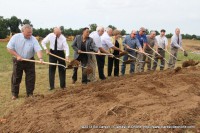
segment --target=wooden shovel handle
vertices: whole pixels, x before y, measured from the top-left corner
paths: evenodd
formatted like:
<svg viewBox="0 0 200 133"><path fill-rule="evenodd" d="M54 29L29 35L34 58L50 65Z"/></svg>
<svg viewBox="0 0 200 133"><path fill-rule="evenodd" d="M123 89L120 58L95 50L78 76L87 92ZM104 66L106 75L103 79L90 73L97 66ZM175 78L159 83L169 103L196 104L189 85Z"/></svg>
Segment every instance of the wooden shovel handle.
<svg viewBox="0 0 200 133"><path fill-rule="evenodd" d="M22 59L22 61L25 61L37 63L42 63L40 61L27 59ZM59 64L47 62L43 62L43 64L52 65L60 66L59 65Z"/></svg>
<svg viewBox="0 0 200 133"><path fill-rule="evenodd" d="M47 53L50 55L60 59L66 61L67 62L71 62L66 60L66 59L56 55L51 53Z"/></svg>
<svg viewBox="0 0 200 133"><path fill-rule="evenodd" d="M89 52L83 52L83 51L80 53L86 54L99 55L113 55L111 54L101 53Z"/></svg>

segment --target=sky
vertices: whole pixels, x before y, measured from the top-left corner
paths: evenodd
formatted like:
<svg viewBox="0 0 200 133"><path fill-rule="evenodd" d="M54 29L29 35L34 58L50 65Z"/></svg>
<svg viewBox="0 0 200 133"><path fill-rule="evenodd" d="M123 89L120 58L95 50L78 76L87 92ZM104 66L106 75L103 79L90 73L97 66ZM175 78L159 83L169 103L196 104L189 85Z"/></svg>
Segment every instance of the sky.
<svg viewBox="0 0 200 133"><path fill-rule="evenodd" d="M12 16L16 16L22 20L29 19L35 28L51 28L57 26L63 26L67 28L77 29L90 26L88 24L96 23L97 25L106 27L109 25L113 25L119 29L119 30L124 29L129 33L134 29L137 30L141 27L144 27L150 30L158 30L165 29L167 34L170 33L174 33L175 28L179 27L182 34L193 34L200 35L200 0L138 0L0 0L0 16L3 16L5 18L9 18Z"/></svg>

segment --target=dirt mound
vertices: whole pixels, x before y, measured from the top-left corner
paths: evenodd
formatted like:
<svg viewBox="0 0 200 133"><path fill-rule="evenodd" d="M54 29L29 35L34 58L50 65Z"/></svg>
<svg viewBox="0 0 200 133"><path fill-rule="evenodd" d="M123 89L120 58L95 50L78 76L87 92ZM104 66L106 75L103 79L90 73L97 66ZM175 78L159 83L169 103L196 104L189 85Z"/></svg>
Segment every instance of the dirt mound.
<svg viewBox="0 0 200 133"><path fill-rule="evenodd" d="M177 71L173 70L168 70L161 72L156 72L142 73L139 75L129 75L120 77L116 77L100 82L92 83L88 85L79 86L68 88L68 90L64 90L58 91L51 95L28 98L24 104L5 117L6 122L0 124L0 131L4 133L11 132L22 132L26 133L31 132L36 133L52 133L57 132L62 133L85 132L89 133L104 132L133 132L150 133L181 132L188 131L197 133L200 129L200 81L200 68L196 67L197 68L183 68ZM160 128L157 126L182 126L182 128Z"/></svg>
<svg viewBox="0 0 200 133"><path fill-rule="evenodd" d="M198 62L196 62L193 60L187 60L189 61L185 61L182 63L182 67L194 66L199 64L199 60Z"/></svg>

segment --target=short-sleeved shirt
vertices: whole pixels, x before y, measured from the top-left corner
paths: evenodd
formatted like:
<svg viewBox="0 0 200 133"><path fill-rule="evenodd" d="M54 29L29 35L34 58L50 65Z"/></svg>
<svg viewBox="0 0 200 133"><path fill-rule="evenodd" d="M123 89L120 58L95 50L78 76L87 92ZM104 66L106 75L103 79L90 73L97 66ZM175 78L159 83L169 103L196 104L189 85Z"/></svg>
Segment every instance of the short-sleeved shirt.
<svg viewBox="0 0 200 133"><path fill-rule="evenodd" d="M163 37L159 35L155 37L157 38L156 39L158 44L158 48L166 49L165 48L167 47L168 43L168 41L166 37L164 35Z"/></svg>
<svg viewBox="0 0 200 133"><path fill-rule="evenodd" d="M38 42L34 36L31 36L30 39L26 39L22 33L17 33L19 34L15 34L10 40L7 45L7 48L13 50L19 55L23 58L28 59L32 58L36 52L40 52L38 51L42 50Z"/></svg>
<svg viewBox="0 0 200 133"><path fill-rule="evenodd" d="M136 37L139 41L142 48L143 48L144 43L147 43L147 39L145 34L141 35L140 36L139 32L137 32Z"/></svg>
<svg viewBox="0 0 200 133"><path fill-rule="evenodd" d="M105 50L110 50L108 49L114 46L112 43L111 38L108 34L109 33L105 32L104 33L101 37L102 45Z"/></svg>
<svg viewBox="0 0 200 133"><path fill-rule="evenodd" d="M138 39L136 38L131 38L130 34L129 36L128 34L123 41L123 45L127 45L131 48L136 49L137 48L141 48L141 46Z"/></svg>
<svg viewBox="0 0 200 133"><path fill-rule="evenodd" d="M156 45L157 45L157 41L156 38L151 38L150 35L147 35L147 44L148 44L145 50L149 51L153 51L151 48L152 48ZM150 49L149 46L151 47Z"/></svg>
<svg viewBox="0 0 200 133"><path fill-rule="evenodd" d="M99 35L97 31L94 31L88 36L92 38L95 43L96 47L100 48L101 47L102 47L101 37Z"/></svg>

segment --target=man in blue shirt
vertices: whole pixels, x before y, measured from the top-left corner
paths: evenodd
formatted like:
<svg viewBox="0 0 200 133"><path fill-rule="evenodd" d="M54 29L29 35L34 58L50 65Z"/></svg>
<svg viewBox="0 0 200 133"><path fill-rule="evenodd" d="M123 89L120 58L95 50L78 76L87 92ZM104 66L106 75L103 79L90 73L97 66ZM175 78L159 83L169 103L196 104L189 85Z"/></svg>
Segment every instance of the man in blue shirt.
<svg viewBox="0 0 200 133"><path fill-rule="evenodd" d="M146 32L146 29L143 27L141 27L139 31L137 33L136 37L139 41L142 48L144 51L143 46L147 44L147 40L145 32ZM136 60L136 72L143 72L144 70L143 66L143 62L138 62L138 60ZM144 54L142 53L137 53L137 57L139 60L143 60L143 58Z"/></svg>
<svg viewBox="0 0 200 133"><path fill-rule="evenodd" d="M32 96L33 94L34 89L35 85L35 63L22 61L24 59L30 59L34 60L34 54L37 53L38 59L39 57L41 63L43 62L41 48L37 40L32 35L32 28L30 25L26 24L22 27L22 33L15 34L8 43L7 46L8 52L15 57L13 57L13 71L11 81L11 86L12 98L14 101L17 97L18 98L19 91L19 87L22 79L23 71L25 72L26 76L25 80L27 96Z"/></svg>
<svg viewBox="0 0 200 133"><path fill-rule="evenodd" d="M123 44L125 48L126 51L133 56L137 56L136 55L135 51L131 50L130 49L130 48L134 49L139 48L139 52L140 50L142 53L142 48L140 44L138 39L136 37L137 33L136 35L136 30L132 30L131 34L127 36L126 37L123 42ZM130 65L130 73L134 73L135 65L133 61ZM124 63L122 63L122 65L121 72L123 76L125 74L126 64ZM128 55L124 55L123 60L123 61L127 61L129 56ZM133 57L129 57L132 59L133 59Z"/></svg>

